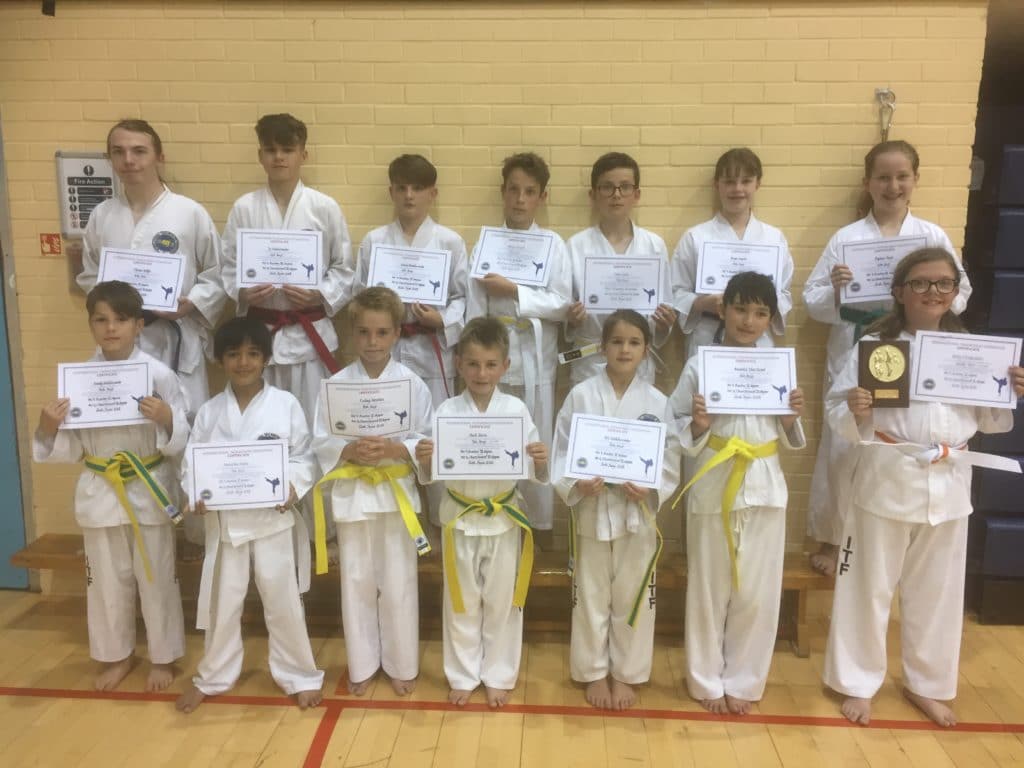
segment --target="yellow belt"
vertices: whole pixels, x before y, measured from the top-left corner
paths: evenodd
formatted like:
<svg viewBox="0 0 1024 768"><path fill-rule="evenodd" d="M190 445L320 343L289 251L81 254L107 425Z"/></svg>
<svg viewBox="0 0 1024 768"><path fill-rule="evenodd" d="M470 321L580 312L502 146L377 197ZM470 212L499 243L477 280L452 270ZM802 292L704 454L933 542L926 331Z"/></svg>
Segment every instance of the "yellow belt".
<svg viewBox="0 0 1024 768"><path fill-rule="evenodd" d="M415 510L403 487L398 480L412 473L412 467L408 464L395 464L378 467L349 464L328 473L314 487L314 534L316 554L316 573L320 574L328 572L326 537L326 527L323 498L324 486L336 480L352 479L361 480L374 485L388 481L397 502L402 519L421 557L430 552L431 548L417 517Z"/></svg>
<svg viewBox="0 0 1024 768"><path fill-rule="evenodd" d="M529 587L534 557L532 528L526 516L518 507L509 503L515 497L515 487L505 493L482 499L474 499L448 488L447 492L450 498L462 507L456 517L445 525L443 531L444 542L443 553L444 569L453 609L457 613L464 613L465 609L456 567L456 558L454 544L454 526L459 519L470 513L477 513L490 517L498 513L504 514L526 533L520 557L513 598L513 605L520 608L524 607Z"/></svg>
<svg viewBox="0 0 1024 768"><path fill-rule="evenodd" d="M517 318L512 316L502 315L495 318L507 326L515 328L517 330L526 330L531 329L532 325L529 319Z"/></svg>
<svg viewBox="0 0 1024 768"><path fill-rule="evenodd" d="M85 456L84 461L86 468L103 477L112 485L119 500L129 519L144 568L147 580L152 583L152 567L141 534L137 518L126 491L126 483L137 478L141 479L153 498L175 524L181 520L181 514L171 502L166 492L149 471L159 465L165 459L161 453L142 458L129 451L116 452L110 459L89 455Z"/></svg>
<svg viewBox="0 0 1024 768"><path fill-rule="evenodd" d="M683 495L691 486L713 468L731 460L733 464L723 491L721 510L721 517L726 537L731 566L733 585L738 589L739 581L736 547L732 529L732 511L735 500L750 464L756 459L765 458L777 453L777 439L755 446L735 436L727 439L713 434L709 436L708 446L716 451L715 455L701 467L685 486L681 489L673 503L673 509L677 506Z"/></svg>
<svg viewBox="0 0 1024 768"><path fill-rule="evenodd" d="M543 351L543 328L541 322L538 318L518 318L511 316L501 315L496 318L509 328L513 328L518 331L524 331L533 328L534 340L533 361L531 365L527 363L526 354L521 351L524 394L524 399L529 410L533 413L537 413L537 408L540 404L536 402L536 388L544 368Z"/></svg>

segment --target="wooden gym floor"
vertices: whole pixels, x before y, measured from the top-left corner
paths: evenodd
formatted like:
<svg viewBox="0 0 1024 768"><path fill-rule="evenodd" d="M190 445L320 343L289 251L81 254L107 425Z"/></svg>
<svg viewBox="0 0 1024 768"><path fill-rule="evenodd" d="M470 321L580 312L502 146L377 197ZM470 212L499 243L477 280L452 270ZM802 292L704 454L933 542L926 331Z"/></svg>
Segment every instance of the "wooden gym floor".
<svg viewBox="0 0 1024 768"><path fill-rule="evenodd" d="M87 654L83 600L0 591L0 765L22 767L209 766L238 767L305 766L491 768L571 766L878 766L964 767L1024 766L1024 628L983 626L967 621L956 710L963 724L952 731L938 731L900 697L898 656L890 652L891 676L877 699L872 727L851 727L838 715L837 702L821 690L820 675L830 593L811 594L811 657L805 660L778 649L765 698L747 718L710 716L686 696L683 680L684 652L677 644L658 638L652 684L641 688L638 708L618 716L586 707L581 690L568 681L566 637L527 637L519 685L509 707L500 712L488 712L481 693L461 712L446 704L439 639L423 640L422 675L412 698L397 699L385 680L378 681L363 700L345 695L345 648L338 637L314 637L314 650L327 675L324 705L302 713L275 687L265 668L266 637L248 637L244 676L232 694L208 700L192 716L177 714L172 704L202 654L202 636L188 635L188 652L170 693L143 693L146 666L140 663L114 694L100 694L90 690L95 668ZM889 637L891 650L898 644L898 630Z"/></svg>

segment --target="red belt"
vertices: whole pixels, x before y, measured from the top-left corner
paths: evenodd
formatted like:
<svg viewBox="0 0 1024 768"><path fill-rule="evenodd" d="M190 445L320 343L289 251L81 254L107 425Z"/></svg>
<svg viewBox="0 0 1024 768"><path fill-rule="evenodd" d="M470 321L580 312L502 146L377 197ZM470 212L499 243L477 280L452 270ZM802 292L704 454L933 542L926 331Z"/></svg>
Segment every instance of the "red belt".
<svg viewBox="0 0 1024 768"><path fill-rule="evenodd" d="M429 336L437 360L439 365L446 396L450 398L451 394L449 390L443 359L442 351L437 336L436 330L415 322L401 324L401 337L408 338L419 335L424 335Z"/></svg>
<svg viewBox="0 0 1024 768"><path fill-rule="evenodd" d="M271 326L271 333L275 333L283 327L296 324L301 325L306 335L313 346L319 358L332 375L341 370L340 366L314 326L314 321L327 318L324 308L317 308L301 310L280 310L262 307L250 307L247 312L247 316L255 318Z"/></svg>

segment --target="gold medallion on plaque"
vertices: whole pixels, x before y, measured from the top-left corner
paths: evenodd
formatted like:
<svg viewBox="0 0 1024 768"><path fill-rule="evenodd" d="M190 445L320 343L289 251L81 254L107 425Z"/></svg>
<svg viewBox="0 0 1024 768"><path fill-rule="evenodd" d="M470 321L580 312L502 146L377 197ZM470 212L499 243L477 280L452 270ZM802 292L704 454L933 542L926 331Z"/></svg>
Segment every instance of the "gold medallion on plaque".
<svg viewBox="0 0 1024 768"><path fill-rule="evenodd" d="M858 385L872 393L872 407L879 408L907 407L909 403L909 342L905 340L868 340L862 339L859 343L859 368Z"/></svg>
<svg viewBox="0 0 1024 768"><path fill-rule="evenodd" d="M891 344L884 344L873 349L870 354L868 362L869 369L879 382L888 383L898 380L903 374L906 369L906 360L901 351Z"/></svg>

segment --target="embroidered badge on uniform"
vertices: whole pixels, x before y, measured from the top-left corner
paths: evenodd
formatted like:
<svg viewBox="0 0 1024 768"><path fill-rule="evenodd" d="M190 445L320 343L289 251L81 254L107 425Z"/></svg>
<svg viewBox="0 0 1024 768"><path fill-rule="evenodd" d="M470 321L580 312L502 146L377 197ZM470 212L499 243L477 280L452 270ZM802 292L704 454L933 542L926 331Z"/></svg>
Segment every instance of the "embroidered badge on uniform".
<svg viewBox="0 0 1024 768"><path fill-rule="evenodd" d="M256 440L275 440L280 439L280 436L271 432L267 432L260 435Z"/></svg>
<svg viewBox="0 0 1024 768"><path fill-rule="evenodd" d="M177 253L180 245L178 237L174 233L164 230L155 234L152 239L152 246L155 251L162 253Z"/></svg>
<svg viewBox="0 0 1024 768"><path fill-rule="evenodd" d="M637 420L647 422L660 422L659 417L654 414L650 413L644 413L637 417Z"/></svg>

